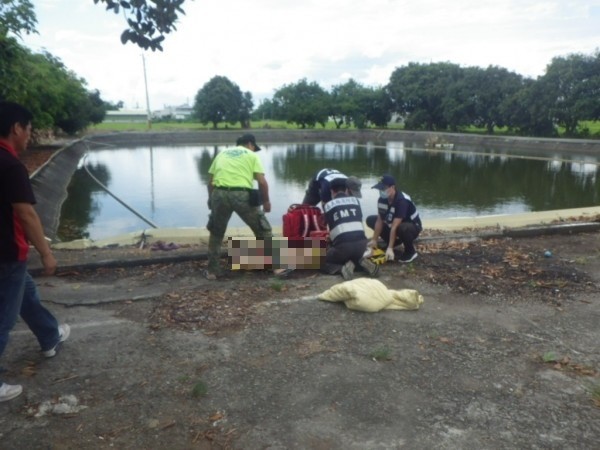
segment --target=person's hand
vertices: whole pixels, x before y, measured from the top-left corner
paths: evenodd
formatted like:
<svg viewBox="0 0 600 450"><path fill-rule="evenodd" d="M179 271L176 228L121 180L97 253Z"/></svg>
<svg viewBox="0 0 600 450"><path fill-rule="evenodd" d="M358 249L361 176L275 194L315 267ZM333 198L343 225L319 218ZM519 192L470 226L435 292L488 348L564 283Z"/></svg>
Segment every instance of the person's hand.
<svg viewBox="0 0 600 450"><path fill-rule="evenodd" d="M388 247L385 254L386 256L386 260L388 261L392 261L395 259L395 255L394 251L392 247Z"/></svg>
<svg viewBox="0 0 600 450"><path fill-rule="evenodd" d="M373 248L372 248L368 246L367 247L364 253L363 254L362 258L370 258L373 254Z"/></svg>
<svg viewBox="0 0 600 450"><path fill-rule="evenodd" d="M269 213L271 210L271 205L270 201L268 201L263 203L263 209L265 213Z"/></svg>
<svg viewBox="0 0 600 450"><path fill-rule="evenodd" d="M377 248L377 240L370 240L367 244L367 248L369 248L373 249Z"/></svg>
<svg viewBox="0 0 600 450"><path fill-rule="evenodd" d="M50 252L41 256L41 260L44 268L43 273L44 275L49 276L54 274L56 270L57 266L57 262L55 258L51 252Z"/></svg>

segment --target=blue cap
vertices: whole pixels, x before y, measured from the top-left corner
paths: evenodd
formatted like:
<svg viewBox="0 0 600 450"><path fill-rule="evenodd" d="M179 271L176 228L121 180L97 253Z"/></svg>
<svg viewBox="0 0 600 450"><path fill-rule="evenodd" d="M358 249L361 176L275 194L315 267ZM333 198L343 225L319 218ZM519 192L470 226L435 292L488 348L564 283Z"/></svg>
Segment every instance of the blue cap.
<svg viewBox="0 0 600 450"><path fill-rule="evenodd" d="M391 186L395 186L396 184L394 177L390 175L386 174L381 177L376 185L372 186L373 189L383 190L386 189Z"/></svg>

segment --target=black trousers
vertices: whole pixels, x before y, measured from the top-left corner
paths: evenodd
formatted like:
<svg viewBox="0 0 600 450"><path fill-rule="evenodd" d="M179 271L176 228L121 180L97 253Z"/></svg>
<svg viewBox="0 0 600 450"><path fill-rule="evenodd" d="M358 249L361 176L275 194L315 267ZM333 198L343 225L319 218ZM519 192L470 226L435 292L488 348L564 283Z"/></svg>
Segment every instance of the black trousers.
<svg viewBox="0 0 600 450"><path fill-rule="evenodd" d="M352 260L357 267L365 251L368 242L365 238L358 241L346 242L329 247L326 254L325 263L321 268L321 271L331 275L340 273L343 266L346 262Z"/></svg>
<svg viewBox="0 0 600 450"><path fill-rule="evenodd" d="M403 244L405 253L410 254L414 253L416 251L413 243L420 233L420 230L411 222L402 222L398 228L395 242L393 243L393 247ZM389 245L390 232L390 228L384 224L380 237ZM366 218L366 223L369 228L374 229L378 216L379 215L371 215Z"/></svg>

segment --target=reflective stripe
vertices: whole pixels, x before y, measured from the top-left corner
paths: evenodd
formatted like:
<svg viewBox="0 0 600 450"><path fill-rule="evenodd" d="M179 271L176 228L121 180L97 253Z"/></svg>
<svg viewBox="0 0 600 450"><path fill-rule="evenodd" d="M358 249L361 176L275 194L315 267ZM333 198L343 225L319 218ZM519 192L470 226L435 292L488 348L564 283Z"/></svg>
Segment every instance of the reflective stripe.
<svg viewBox="0 0 600 450"><path fill-rule="evenodd" d="M364 227L362 222L354 221L347 223L342 223L334 227L330 232L330 238L333 242L340 234L349 232L362 231L364 232Z"/></svg>
<svg viewBox="0 0 600 450"><path fill-rule="evenodd" d="M414 221L419 215L417 211L416 211L410 216L411 220L413 220Z"/></svg>
<svg viewBox="0 0 600 450"><path fill-rule="evenodd" d="M325 176L323 179L329 182L330 182L335 179L347 179L347 176L342 174L338 172L334 172Z"/></svg>
<svg viewBox="0 0 600 450"><path fill-rule="evenodd" d="M357 198L352 196L350 197L342 197L333 199L326 203L324 207L326 213L333 208L339 206L360 206Z"/></svg>
<svg viewBox="0 0 600 450"><path fill-rule="evenodd" d="M325 172L329 172L329 169L323 169L317 173L315 177L315 180L319 180L322 173L323 174Z"/></svg>

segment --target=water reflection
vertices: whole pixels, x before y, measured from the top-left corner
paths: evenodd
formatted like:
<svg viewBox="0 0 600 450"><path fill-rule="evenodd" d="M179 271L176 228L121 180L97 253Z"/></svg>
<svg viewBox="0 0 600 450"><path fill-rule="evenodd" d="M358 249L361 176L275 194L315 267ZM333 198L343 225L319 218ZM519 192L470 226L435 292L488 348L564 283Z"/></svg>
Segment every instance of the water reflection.
<svg viewBox="0 0 600 450"><path fill-rule="evenodd" d="M291 203L301 201L308 181L314 173L325 167L335 168L349 175L355 175L363 181L363 209L366 215L374 212L378 193L370 188L382 173L391 173L397 178L400 188L413 197L425 222L433 218L511 213L592 206L597 205L600 195L597 179L599 161L592 157L554 154L544 158L539 154L516 157L503 149L456 149L450 152L427 151L405 142L391 141L384 145L347 143L307 143L264 145L260 154L271 189L272 211L268 216L273 225L280 225L282 216ZM91 151L87 158L87 166L113 192L143 215L163 227L192 227L205 226L208 212L206 207L208 170L215 155L224 147L213 146L143 147ZM63 206L59 237L65 239L88 236L95 239L147 228L146 224L93 183L83 168L79 168L72 179L67 200ZM234 215L230 226L242 226L241 220Z"/></svg>

